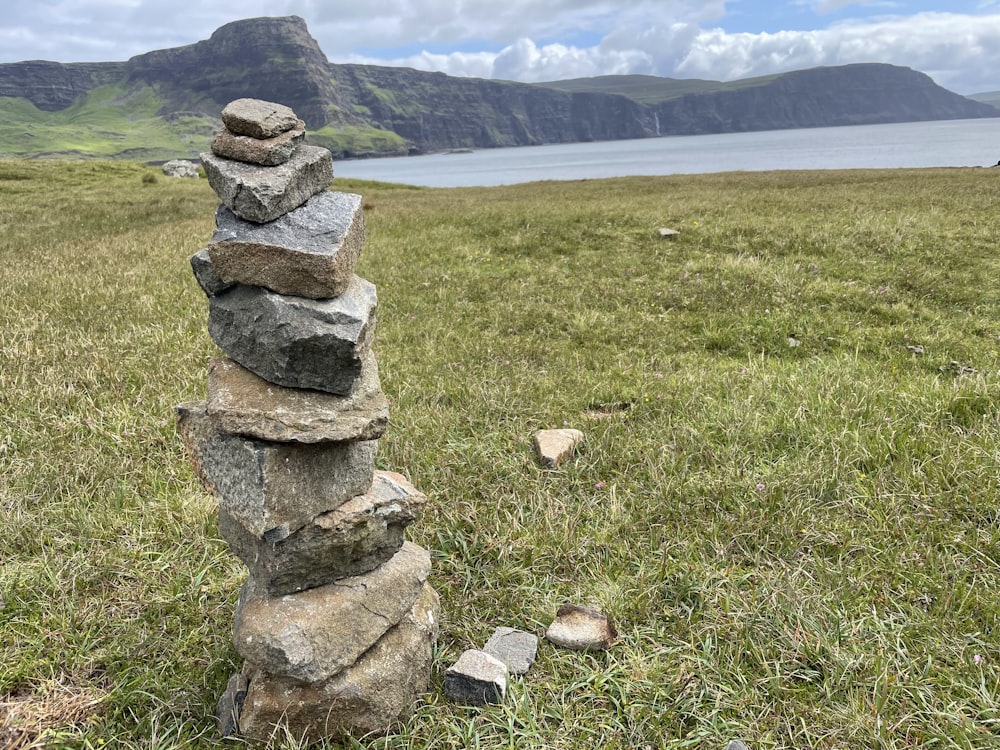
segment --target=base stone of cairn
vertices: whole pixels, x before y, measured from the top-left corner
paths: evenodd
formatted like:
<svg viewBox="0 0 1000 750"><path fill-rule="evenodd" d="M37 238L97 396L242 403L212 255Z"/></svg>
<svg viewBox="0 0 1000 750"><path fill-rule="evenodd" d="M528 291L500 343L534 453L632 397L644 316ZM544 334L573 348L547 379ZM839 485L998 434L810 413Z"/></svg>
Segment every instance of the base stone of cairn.
<svg viewBox="0 0 1000 750"><path fill-rule="evenodd" d="M225 355L209 365L207 400L177 406L178 428L197 476L219 503L219 532L250 571L234 615L233 645L245 661L220 698L215 714L222 734L264 741L276 736L312 741L334 736L388 731L427 689L439 617L439 600L429 583L430 555L404 538L405 528L418 519L427 498L399 474L375 470L376 444L388 425L388 408L371 348L377 302L375 286L353 274L365 240L360 196L326 191L333 179L330 152L303 144L303 124L287 106L245 98L228 104L222 114L224 127L201 160L211 185L222 200L211 242L191 259L193 273L209 301L209 334Z"/></svg>

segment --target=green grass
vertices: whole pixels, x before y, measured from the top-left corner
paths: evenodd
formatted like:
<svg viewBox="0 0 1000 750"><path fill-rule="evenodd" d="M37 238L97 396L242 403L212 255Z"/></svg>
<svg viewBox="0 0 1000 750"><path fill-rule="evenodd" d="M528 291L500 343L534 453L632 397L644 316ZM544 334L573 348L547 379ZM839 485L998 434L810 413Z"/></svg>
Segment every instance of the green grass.
<svg viewBox="0 0 1000 750"><path fill-rule="evenodd" d="M357 738L348 748L712 748L741 737L753 748L986 748L1000 745L998 466L1000 435L999 177L992 169L739 173L443 190L338 181L334 187L364 194L368 240L359 272L379 285L378 359L393 418L378 463L407 474L431 498L425 516L408 535L431 550L444 616L431 692L402 729L386 738ZM0 715L18 716L25 738L45 732L53 747L187 748L216 746L212 709L238 659L229 642L236 594L245 573L218 536L211 503L194 479L174 430L172 405L203 397L210 344L203 298L186 260L210 237L216 200L204 182L142 178L151 171L133 163L0 163L0 257L5 265L0 348ZM466 647L480 646L498 624L542 633L563 601L594 604L613 617L622 638L608 654L580 655L542 645L532 673L512 682L505 705L480 711L450 704L441 693L442 673ZM588 442L575 460L556 472L539 469L530 449L534 430L565 425L584 429ZM682 231L674 242L659 238L660 225Z"/></svg>

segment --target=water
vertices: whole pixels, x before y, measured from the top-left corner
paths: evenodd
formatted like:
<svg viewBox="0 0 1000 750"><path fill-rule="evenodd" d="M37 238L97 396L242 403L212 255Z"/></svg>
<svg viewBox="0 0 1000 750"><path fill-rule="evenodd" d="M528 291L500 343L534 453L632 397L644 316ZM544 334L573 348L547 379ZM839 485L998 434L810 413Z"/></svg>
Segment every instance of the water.
<svg viewBox="0 0 1000 750"><path fill-rule="evenodd" d="M473 152L341 161L335 163L335 176L439 187L488 186L554 179L567 180L636 175L656 175L788 169L899 168L990 166L1000 161L1000 118L786 130L656 138L633 140L477 150Z"/></svg>

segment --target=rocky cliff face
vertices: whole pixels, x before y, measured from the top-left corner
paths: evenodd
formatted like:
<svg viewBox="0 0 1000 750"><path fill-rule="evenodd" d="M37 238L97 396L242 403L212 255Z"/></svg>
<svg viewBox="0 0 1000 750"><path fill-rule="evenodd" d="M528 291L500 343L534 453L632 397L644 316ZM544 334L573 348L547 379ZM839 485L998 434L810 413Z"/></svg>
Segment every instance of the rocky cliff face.
<svg viewBox="0 0 1000 750"><path fill-rule="evenodd" d="M643 126L644 112L641 106L625 97L606 94L570 94L517 83L454 77L409 69L351 65L331 65L330 70L340 89L353 104L354 111L362 112L371 124L397 133L425 150L461 147L493 147L641 137L649 134Z"/></svg>
<svg viewBox="0 0 1000 750"><path fill-rule="evenodd" d="M215 116L232 99L249 97L284 103L294 109L310 128L320 128L330 120L328 108L339 101L339 97L329 74L327 60L301 18L293 16L284 18L260 18L230 23L216 30L209 39L189 46L151 52L131 58L126 65L129 82L160 84L160 92L174 109L198 111Z"/></svg>
<svg viewBox="0 0 1000 750"><path fill-rule="evenodd" d="M926 75L906 68L882 64L859 64L830 68L818 68L785 74L759 85L719 92L684 95L655 106L662 134L694 134L951 119L994 117L999 113L992 107L960 96L938 86Z"/></svg>
<svg viewBox="0 0 1000 750"><path fill-rule="evenodd" d="M0 64L0 97L11 97L28 99L39 109L45 111L57 111L67 108L76 100L94 88L119 80L124 74L124 63L78 63L66 64L44 61L28 61L17 63Z"/></svg>
<svg viewBox="0 0 1000 750"><path fill-rule="evenodd" d="M280 102L293 108L340 156L354 153L349 146L338 145L338 132L396 134L388 148L421 151L466 147L487 147L633 138L671 134L685 134L997 116L996 108L947 92L924 75L905 68L875 64L812 69L755 81L729 83L701 82L712 92L690 93L646 104L612 90L559 90L548 86L455 77L400 68L330 64L300 17L250 19L227 24L197 44L139 55L124 63L62 64L37 61L0 65L0 96L25 98L44 111L61 111L99 85L117 84L122 92L119 103L138 92L153 92L159 114L176 126L179 112L213 119L233 98L250 97ZM205 137L192 130L189 142Z"/></svg>

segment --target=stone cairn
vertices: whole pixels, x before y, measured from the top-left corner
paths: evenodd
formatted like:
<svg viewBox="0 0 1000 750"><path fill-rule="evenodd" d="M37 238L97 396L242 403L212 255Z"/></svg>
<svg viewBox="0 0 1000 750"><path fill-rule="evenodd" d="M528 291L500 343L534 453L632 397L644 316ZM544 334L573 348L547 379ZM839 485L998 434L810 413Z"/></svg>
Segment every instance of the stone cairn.
<svg viewBox="0 0 1000 750"><path fill-rule="evenodd" d="M245 662L220 699L216 713L221 733L265 741L276 734L310 741L346 733L384 732L400 719L428 685L439 612L438 597L427 581L430 568L429 552L404 540L404 529L418 517L426 498L399 474L375 470L376 445L388 424L388 408L370 345L375 327L376 287L353 273L364 243L363 206L359 195L327 191L333 177L330 151L304 144L304 125L288 107L245 98L228 104L221 114L225 126L201 159L210 184L222 200L211 241L190 260L197 280L209 299L209 335L227 357L212 360L208 373L207 400L177 406L178 427L198 477L219 503L219 532L250 571L236 606L233 643Z"/></svg>

